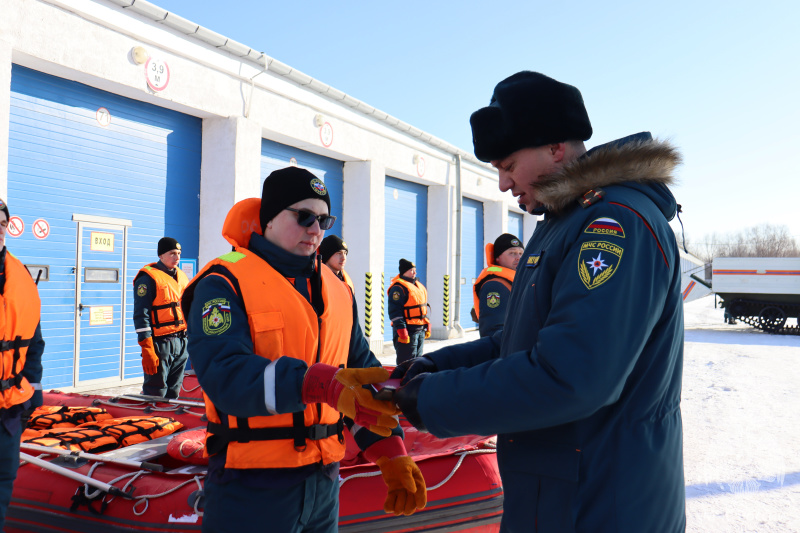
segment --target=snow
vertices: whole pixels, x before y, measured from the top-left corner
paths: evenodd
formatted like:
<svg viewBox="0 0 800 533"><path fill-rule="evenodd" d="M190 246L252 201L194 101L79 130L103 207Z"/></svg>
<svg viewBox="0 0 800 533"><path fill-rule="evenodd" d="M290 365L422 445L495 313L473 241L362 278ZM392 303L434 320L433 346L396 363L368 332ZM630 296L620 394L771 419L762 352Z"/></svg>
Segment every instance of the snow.
<svg viewBox="0 0 800 533"><path fill-rule="evenodd" d="M724 325L722 309L715 309L713 295L685 305L685 353L682 401L687 518L687 532L748 532L771 533L800 532L800 425L797 420L800 409L800 337L767 334L743 324Z"/></svg>

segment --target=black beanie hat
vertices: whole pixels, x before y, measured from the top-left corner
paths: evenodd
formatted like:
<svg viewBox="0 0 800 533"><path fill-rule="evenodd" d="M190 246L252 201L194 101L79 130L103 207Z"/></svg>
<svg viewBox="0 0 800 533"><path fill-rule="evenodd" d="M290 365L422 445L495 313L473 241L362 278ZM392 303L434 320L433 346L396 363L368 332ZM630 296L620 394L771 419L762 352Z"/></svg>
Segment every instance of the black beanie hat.
<svg viewBox="0 0 800 533"><path fill-rule="evenodd" d="M159 240L157 250L157 255L160 256L174 249L181 250L181 246L176 239L169 237L164 237Z"/></svg>
<svg viewBox="0 0 800 533"><path fill-rule="evenodd" d="M272 172L264 181L262 191L260 214L260 221L262 231L270 221L283 210L295 203L308 198L314 198L324 200L327 205L330 215L330 199L328 191L323 181L307 170L299 167L286 167Z"/></svg>
<svg viewBox="0 0 800 533"><path fill-rule="evenodd" d="M347 252L348 248L345 242L341 238L332 234L325 237L322 241L318 249L320 255L323 263L326 263L333 255L342 250Z"/></svg>
<svg viewBox="0 0 800 533"><path fill-rule="evenodd" d="M494 241L493 250L495 260L507 250L516 247L523 248L521 241L515 236L509 233L505 233L501 235Z"/></svg>
<svg viewBox="0 0 800 533"><path fill-rule="evenodd" d="M1 210L5 213L7 221L11 220L10 219L10 215L7 203L4 200L0 198L0 210Z"/></svg>
<svg viewBox="0 0 800 533"><path fill-rule="evenodd" d="M497 84L488 107L481 108L470 116L473 137L474 153L479 160L486 162L502 159L522 148L535 147L572 140L588 140L592 134L592 129L580 91L575 87L555 80L538 72L522 71L511 76Z"/></svg>
<svg viewBox="0 0 800 533"><path fill-rule="evenodd" d="M402 257L399 261L399 272L401 275L412 268L415 268L415 264L412 262L403 258Z"/></svg>

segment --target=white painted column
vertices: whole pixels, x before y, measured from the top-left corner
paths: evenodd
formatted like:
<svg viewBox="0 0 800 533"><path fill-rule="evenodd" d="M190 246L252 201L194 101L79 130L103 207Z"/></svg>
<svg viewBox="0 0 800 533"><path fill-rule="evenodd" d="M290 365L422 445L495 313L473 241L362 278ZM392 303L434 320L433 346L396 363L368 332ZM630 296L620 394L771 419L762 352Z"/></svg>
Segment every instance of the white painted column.
<svg viewBox="0 0 800 533"><path fill-rule="evenodd" d="M453 325L456 299L455 295L459 288L459 278L455 271L455 211L456 207L455 189L452 185L428 186L428 241L427 245L428 259L427 283L428 301L431 307L429 316L432 327L432 338L437 339L459 338L463 336L463 331L459 324ZM449 287L446 303L444 294L445 275L449 275ZM448 312L448 325L444 326L445 304Z"/></svg>
<svg viewBox="0 0 800 533"><path fill-rule="evenodd" d="M4 41L0 40L0 197L6 201L11 202L8 196L8 167L9 135L10 113L10 93L12 58L12 49L10 44Z"/></svg>
<svg viewBox="0 0 800 533"><path fill-rule="evenodd" d="M385 181L385 170L383 166L370 161L362 162L345 162L343 169L343 203L342 238L348 246L348 257L345 270L352 279L355 290L355 297L358 307L359 321L372 351L380 356L383 350L383 337L380 330L383 322L382 304L381 275L383 268L385 223L384 191ZM371 276L371 287L369 299L366 292L366 281L368 272ZM367 310L371 321L367 323Z"/></svg>
<svg viewBox="0 0 800 533"><path fill-rule="evenodd" d="M231 245L222 237L221 231L226 215L235 202L250 197L261 197L260 179L261 128L258 123L240 116L224 118L203 119L200 200L200 232L198 269L214 258L231 250Z"/></svg>
<svg viewBox="0 0 800 533"><path fill-rule="evenodd" d="M504 201L486 201L484 204L484 249L486 243L492 243L502 234L507 232L508 224L508 214L506 205ZM485 251L483 263L486 267Z"/></svg>

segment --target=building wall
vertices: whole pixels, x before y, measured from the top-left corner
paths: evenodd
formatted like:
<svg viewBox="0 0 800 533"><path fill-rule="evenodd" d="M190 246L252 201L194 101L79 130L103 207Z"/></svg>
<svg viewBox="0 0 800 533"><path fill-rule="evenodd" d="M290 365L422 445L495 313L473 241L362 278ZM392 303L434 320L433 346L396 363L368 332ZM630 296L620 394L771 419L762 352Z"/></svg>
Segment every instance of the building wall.
<svg viewBox="0 0 800 533"><path fill-rule="evenodd" d="M462 153L461 194L485 203L484 236L489 243L507 228L507 210L518 210L511 195L498 191L496 171L463 152L318 81L277 62L270 62L245 45L228 41L206 29L196 31L211 43L184 34L192 30L190 6L181 17L154 9L161 23L123 6L132 2L124 0L5 0L0 21L0 195L7 195L8 133L11 68L12 63L203 119L198 268L210 259L231 249L219 233L226 213L237 200L259 196L261 139L267 139L341 161L344 174L342 236L351 248L347 269L355 283L362 326L366 325L365 312L375 313L381 304L380 275L383 269L384 235L383 189L386 175L428 186L428 286L433 313L434 337L445 338L458 332L452 321L456 291L451 291L450 318L445 326L444 300L445 276L455 281L456 235L456 152ZM169 67L169 83L160 91L148 86L144 64L137 62L136 49L147 58L161 58ZM380 318L374 318L369 339L374 349L381 348ZM525 216L525 239L530 238L536 217ZM368 298L368 272L373 282Z"/></svg>

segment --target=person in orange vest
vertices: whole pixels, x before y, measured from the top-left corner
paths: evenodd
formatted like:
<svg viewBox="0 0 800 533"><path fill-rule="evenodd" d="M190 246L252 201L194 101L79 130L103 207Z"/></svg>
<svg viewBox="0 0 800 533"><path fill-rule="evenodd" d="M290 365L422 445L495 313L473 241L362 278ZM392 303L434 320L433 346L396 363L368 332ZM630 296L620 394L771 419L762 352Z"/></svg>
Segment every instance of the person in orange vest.
<svg viewBox="0 0 800 533"><path fill-rule="evenodd" d="M328 235L322 241L317 252L320 254L322 262L326 265L350 288L351 292L355 292L352 280L344 270L348 253L348 248L345 242L341 238L336 235Z"/></svg>
<svg viewBox="0 0 800 533"><path fill-rule="evenodd" d="M485 249L487 265L476 280L473 287L474 306L472 310L473 314L473 320L479 324L480 337L490 336L503 329L509 297L516 269L524 250L521 241L515 236L505 232L492 243L487 244Z"/></svg>
<svg viewBox="0 0 800 533"><path fill-rule="evenodd" d="M143 394L173 399L179 397L188 356L187 327L180 304L180 299L189 280L183 271L177 267L181 256L181 246L175 238L164 237L158 241L157 250L159 261L145 266L138 273L134 279L134 303L133 320L142 354L142 365L144 373Z"/></svg>
<svg viewBox="0 0 800 533"><path fill-rule="evenodd" d="M392 279L392 283L387 291L388 297L388 311L393 330L393 342L396 353L396 361L398 365L410 359L422 356L424 340L430 337L431 331L431 325L427 316L428 312L427 291L423 284L416 278L416 267L414 263L402 257L399 261L399 274Z"/></svg>
<svg viewBox="0 0 800 533"><path fill-rule="evenodd" d="M396 417L397 409L390 401L377 401L364 385L383 382L390 376L371 351L358 323L356 304L351 292L315 253L326 230L332 227L336 218L330 215L330 197L324 182L303 168L289 167L272 172L264 181L261 199L251 198L235 203L223 224L223 235L235 249L205 265L184 292L182 304L188 320L191 360L204 394L208 422L206 443L209 465L204 487L203 531L216 533L295 532L332 533L338 531L339 463L345 456L344 424L348 427L365 458L376 463L388 488L384 510L390 513L409 515L426 505L426 488L420 470L406 452Z"/></svg>
<svg viewBox="0 0 800 533"><path fill-rule="evenodd" d="M0 364L0 529L2 532L19 464L20 437L28 419L35 408L41 406L43 401L41 382L43 371L41 360L45 344L42 337L40 321L41 303L36 286L25 266L5 247L5 237L10 216L7 204L0 198L0 356L3 360Z"/></svg>

